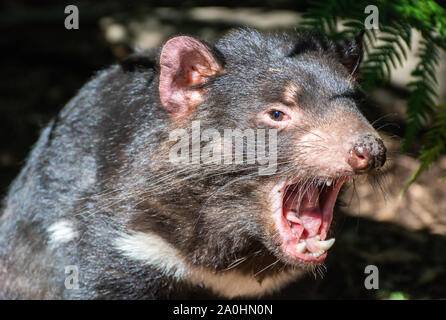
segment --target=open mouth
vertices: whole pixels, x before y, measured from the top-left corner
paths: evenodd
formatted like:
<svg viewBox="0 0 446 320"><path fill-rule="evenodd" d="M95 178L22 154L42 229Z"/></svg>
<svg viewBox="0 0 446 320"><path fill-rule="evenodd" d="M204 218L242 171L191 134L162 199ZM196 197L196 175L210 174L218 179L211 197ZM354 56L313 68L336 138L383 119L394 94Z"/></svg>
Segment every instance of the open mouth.
<svg viewBox="0 0 446 320"><path fill-rule="evenodd" d="M286 254L294 259L298 259L308 262L319 262L324 260L329 249L334 245L335 238L326 239L331 223L333 216L333 209L340 189L348 178L342 178L338 179L315 179L310 183L301 183L283 184L279 187L277 200L280 201L280 210L276 210L276 223L281 237L282 249Z"/></svg>

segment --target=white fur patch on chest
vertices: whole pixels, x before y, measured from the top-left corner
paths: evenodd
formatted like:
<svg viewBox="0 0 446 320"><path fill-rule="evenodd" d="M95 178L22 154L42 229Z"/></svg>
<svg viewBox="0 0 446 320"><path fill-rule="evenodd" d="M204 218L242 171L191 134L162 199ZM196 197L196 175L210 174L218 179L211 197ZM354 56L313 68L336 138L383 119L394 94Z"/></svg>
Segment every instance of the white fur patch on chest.
<svg viewBox="0 0 446 320"><path fill-rule="evenodd" d="M50 244L55 245L68 242L78 237L78 233L73 223L68 220L61 220L57 222L48 227L47 231L49 235L49 240Z"/></svg>
<svg viewBox="0 0 446 320"><path fill-rule="evenodd" d="M183 280L195 285L199 285L209 289L216 293L228 298L245 297L258 297L276 290L296 279L303 272L298 270L283 272L275 276L266 277L261 283L252 276L240 273L239 271L233 270L214 272L206 268L194 266L187 262L179 250L175 248L163 238L155 234L150 233L135 232L131 234L125 234L116 239L114 243L116 248L125 256L131 259L153 267L159 270L167 276L173 277L177 280Z"/></svg>

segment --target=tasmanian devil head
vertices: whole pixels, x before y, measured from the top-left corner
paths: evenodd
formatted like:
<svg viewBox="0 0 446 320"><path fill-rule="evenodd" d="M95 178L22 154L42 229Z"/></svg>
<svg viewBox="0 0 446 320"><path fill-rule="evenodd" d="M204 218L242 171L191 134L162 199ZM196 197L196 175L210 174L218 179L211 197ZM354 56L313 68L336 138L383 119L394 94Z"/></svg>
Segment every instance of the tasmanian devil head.
<svg viewBox="0 0 446 320"><path fill-rule="evenodd" d="M334 205L342 185L358 175L373 173L385 163L386 150L377 133L356 107L361 96L356 79L362 55L361 46L362 34L343 45L337 45L316 34L264 35L252 30L234 31L214 46L186 36L175 37L166 43L160 53L158 86L160 102L169 119L165 139L153 156L153 165L147 174L147 189L138 205L144 212L133 219L133 228L139 231L156 233L179 250L184 261L191 265L222 272L233 270L261 280L297 266L306 269L316 266L325 259L335 239L329 237Z"/></svg>

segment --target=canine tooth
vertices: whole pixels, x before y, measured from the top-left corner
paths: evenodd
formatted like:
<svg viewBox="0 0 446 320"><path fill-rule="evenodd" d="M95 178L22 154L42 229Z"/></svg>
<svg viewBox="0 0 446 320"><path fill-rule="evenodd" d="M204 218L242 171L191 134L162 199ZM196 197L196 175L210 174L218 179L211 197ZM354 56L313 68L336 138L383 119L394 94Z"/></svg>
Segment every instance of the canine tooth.
<svg viewBox="0 0 446 320"><path fill-rule="evenodd" d="M327 186L331 186L332 182L331 178L330 181L329 179L326 183Z"/></svg>
<svg viewBox="0 0 446 320"><path fill-rule="evenodd" d="M332 247L335 241L335 238L334 238L327 240L323 241L319 241L317 242L317 246L324 251L326 251Z"/></svg>
<svg viewBox="0 0 446 320"><path fill-rule="evenodd" d="M296 248L297 252L302 253L304 253L306 250L306 246L307 248L306 242L299 242L301 243L297 244Z"/></svg>

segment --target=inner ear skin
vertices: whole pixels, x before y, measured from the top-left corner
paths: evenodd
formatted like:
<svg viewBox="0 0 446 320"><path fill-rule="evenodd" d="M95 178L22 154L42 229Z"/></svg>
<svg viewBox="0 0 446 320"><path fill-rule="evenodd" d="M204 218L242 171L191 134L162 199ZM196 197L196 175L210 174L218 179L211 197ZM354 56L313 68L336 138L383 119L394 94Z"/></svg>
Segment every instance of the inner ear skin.
<svg viewBox="0 0 446 320"><path fill-rule="evenodd" d="M175 79L180 87L187 88L187 87L204 83L207 80L204 78L217 72L213 71L211 66L207 65L203 65L203 62L206 62L204 57L201 56L197 57L197 52L187 52L181 57L181 65L179 69L179 73Z"/></svg>
<svg viewBox="0 0 446 320"><path fill-rule="evenodd" d="M222 67L218 60L212 53L209 47L200 41L191 37L181 36L172 39L167 42L162 50L160 58L160 66L161 70L160 74L159 91L161 101L164 107L171 115L176 120L183 119L195 111L195 107L202 101L202 89L190 87L208 82L208 78L222 72Z"/></svg>

